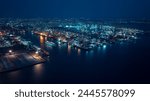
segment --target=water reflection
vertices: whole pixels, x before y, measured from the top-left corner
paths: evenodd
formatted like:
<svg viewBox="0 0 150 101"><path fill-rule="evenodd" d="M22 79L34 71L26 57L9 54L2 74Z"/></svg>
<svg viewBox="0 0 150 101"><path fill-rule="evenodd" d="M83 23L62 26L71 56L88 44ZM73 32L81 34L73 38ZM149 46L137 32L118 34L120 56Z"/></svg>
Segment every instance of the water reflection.
<svg viewBox="0 0 150 101"><path fill-rule="evenodd" d="M45 41L49 40L48 39L48 37L45 37Z"/></svg>
<svg viewBox="0 0 150 101"><path fill-rule="evenodd" d="M78 56L81 55L81 49L78 49Z"/></svg>
<svg viewBox="0 0 150 101"><path fill-rule="evenodd" d="M21 71L19 69L18 71L14 71L9 73L9 78L12 78L13 80L18 79L20 74L21 74Z"/></svg>
<svg viewBox="0 0 150 101"><path fill-rule="evenodd" d="M91 56L92 58L94 54L94 50L93 50L89 51L90 58Z"/></svg>
<svg viewBox="0 0 150 101"><path fill-rule="evenodd" d="M44 64L38 64L34 66L34 72L37 77L40 77L42 75L44 68L43 70L44 65L43 67Z"/></svg>
<svg viewBox="0 0 150 101"><path fill-rule="evenodd" d="M40 36L40 42L42 45L45 41L44 37L42 36Z"/></svg>
<svg viewBox="0 0 150 101"><path fill-rule="evenodd" d="M68 53L70 56L71 52L71 45L68 45Z"/></svg>
<svg viewBox="0 0 150 101"><path fill-rule="evenodd" d="M98 52L100 52L102 48L99 46L97 49Z"/></svg>
<svg viewBox="0 0 150 101"><path fill-rule="evenodd" d="M86 54L86 58L89 59L92 57L93 57L94 53L94 50L89 50L91 51L86 51L85 54Z"/></svg>
<svg viewBox="0 0 150 101"><path fill-rule="evenodd" d="M47 37L43 36L40 36L40 47L43 48L44 48L45 42L47 41Z"/></svg>
<svg viewBox="0 0 150 101"><path fill-rule="evenodd" d="M102 48L102 54L105 54L106 53L107 45L103 45Z"/></svg>

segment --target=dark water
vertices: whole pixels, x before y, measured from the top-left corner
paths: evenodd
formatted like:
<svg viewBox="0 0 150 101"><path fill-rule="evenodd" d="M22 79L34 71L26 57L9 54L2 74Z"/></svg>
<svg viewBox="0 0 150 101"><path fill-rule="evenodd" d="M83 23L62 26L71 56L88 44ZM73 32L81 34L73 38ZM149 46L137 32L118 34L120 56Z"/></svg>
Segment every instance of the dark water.
<svg viewBox="0 0 150 101"><path fill-rule="evenodd" d="M65 45L47 49L50 53L50 56L48 62L31 67L16 71L0 74L0 83L150 83L150 36L148 35L142 35L139 39L135 40L135 41L118 44L109 45L105 48L100 47L88 52L83 51L81 50L70 48L69 46ZM42 45L43 38L38 37L29 33L25 36L28 40L32 40L33 42L34 43L42 47L44 47L43 43Z"/></svg>

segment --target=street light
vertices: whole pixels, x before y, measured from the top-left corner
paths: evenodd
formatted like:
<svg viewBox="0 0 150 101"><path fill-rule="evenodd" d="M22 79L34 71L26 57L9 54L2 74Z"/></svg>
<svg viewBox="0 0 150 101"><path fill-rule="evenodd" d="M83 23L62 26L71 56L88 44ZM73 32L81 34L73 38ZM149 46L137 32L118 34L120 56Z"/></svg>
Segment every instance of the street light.
<svg viewBox="0 0 150 101"><path fill-rule="evenodd" d="M37 52L36 50L35 54L39 54L38 50Z"/></svg>
<svg viewBox="0 0 150 101"><path fill-rule="evenodd" d="M12 54L12 50L9 50L9 54Z"/></svg>
<svg viewBox="0 0 150 101"><path fill-rule="evenodd" d="M9 50L9 53L12 53L12 50Z"/></svg>

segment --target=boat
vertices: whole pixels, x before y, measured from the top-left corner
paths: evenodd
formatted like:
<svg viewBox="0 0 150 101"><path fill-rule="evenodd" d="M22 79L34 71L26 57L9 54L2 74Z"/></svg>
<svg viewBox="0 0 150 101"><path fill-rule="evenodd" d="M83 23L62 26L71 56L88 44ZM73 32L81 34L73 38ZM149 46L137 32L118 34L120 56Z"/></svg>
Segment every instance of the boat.
<svg viewBox="0 0 150 101"><path fill-rule="evenodd" d="M88 46L86 46L74 45L74 47L84 50L88 51L92 49L92 47Z"/></svg>
<svg viewBox="0 0 150 101"><path fill-rule="evenodd" d="M57 45L53 42L46 41L45 44L46 46L51 47Z"/></svg>

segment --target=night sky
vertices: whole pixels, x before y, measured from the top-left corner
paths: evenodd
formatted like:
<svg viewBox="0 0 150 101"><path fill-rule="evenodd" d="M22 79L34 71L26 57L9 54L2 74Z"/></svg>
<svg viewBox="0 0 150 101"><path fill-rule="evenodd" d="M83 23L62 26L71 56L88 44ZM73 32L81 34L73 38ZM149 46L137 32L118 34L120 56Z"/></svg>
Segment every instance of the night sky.
<svg viewBox="0 0 150 101"><path fill-rule="evenodd" d="M46 18L82 18L80 17L87 18L150 18L150 0L0 0L0 17L4 17L11 18L9 17L26 18L41 18L39 17Z"/></svg>

